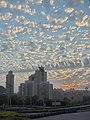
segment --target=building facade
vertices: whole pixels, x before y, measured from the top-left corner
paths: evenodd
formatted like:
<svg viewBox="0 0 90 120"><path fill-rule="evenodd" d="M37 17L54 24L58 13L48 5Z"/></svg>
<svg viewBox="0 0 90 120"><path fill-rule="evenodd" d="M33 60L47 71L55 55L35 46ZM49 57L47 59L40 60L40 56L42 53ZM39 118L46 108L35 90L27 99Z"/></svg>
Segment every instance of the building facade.
<svg viewBox="0 0 90 120"><path fill-rule="evenodd" d="M52 99L53 95L53 85L48 82L41 82L39 85L39 98L42 99Z"/></svg>
<svg viewBox="0 0 90 120"><path fill-rule="evenodd" d="M25 96L25 83L21 83L19 87L19 95L21 96Z"/></svg>
<svg viewBox="0 0 90 120"><path fill-rule="evenodd" d="M23 96L27 96L32 97L36 95L37 96L41 99L47 98L48 99L52 99L53 95L53 85L48 82L47 79L47 72L43 69L45 68L41 66L40 68L35 71L35 74L31 74L33 75L29 76L29 80L25 81L25 83L21 83L19 87L19 95Z"/></svg>
<svg viewBox="0 0 90 120"><path fill-rule="evenodd" d="M34 81L38 84L40 84L42 82L47 82L47 72L45 72L44 67L40 66L42 67L38 67L40 68L36 70L34 76Z"/></svg>
<svg viewBox="0 0 90 120"><path fill-rule="evenodd" d="M14 75L12 71L9 71L7 75L6 76L6 93L10 96L14 94Z"/></svg>

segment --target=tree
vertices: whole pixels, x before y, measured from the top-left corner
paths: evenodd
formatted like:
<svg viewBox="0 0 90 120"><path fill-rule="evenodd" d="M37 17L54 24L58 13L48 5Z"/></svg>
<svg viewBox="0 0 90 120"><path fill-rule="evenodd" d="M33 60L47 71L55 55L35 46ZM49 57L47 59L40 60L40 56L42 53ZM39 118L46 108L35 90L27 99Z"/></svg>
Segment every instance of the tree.
<svg viewBox="0 0 90 120"><path fill-rule="evenodd" d="M0 105L7 104L8 100L7 95L5 94L1 94L0 97Z"/></svg>
<svg viewBox="0 0 90 120"><path fill-rule="evenodd" d="M34 105L38 105L39 99L40 98L36 95L32 97L32 104Z"/></svg>
<svg viewBox="0 0 90 120"><path fill-rule="evenodd" d="M71 102L69 98L65 97L64 96L63 102L65 106L71 105L70 104Z"/></svg>

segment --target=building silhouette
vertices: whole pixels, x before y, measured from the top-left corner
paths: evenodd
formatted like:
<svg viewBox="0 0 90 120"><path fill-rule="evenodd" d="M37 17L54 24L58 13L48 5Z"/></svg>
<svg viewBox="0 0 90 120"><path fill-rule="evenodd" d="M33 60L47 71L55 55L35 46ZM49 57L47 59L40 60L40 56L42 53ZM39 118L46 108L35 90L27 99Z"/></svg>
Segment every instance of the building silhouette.
<svg viewBox="0 0 90 120"><path fill-rule="evenodd" d="M34 76L34 81L38 84L40 84L42 82L47 82L47 73L44 69L44 67L40 66L42 67L38 67L40 68L36 70Z"/></svg>
<svg viewBox="0 0 90 120"><path fill-rule="evenodd" d="M38 68L35 72L35 74L32 74L27 81L24 82L26 83L21 83L19 87L19 95L23 96L23 97L27 96L32 97L36 95L37 96L41 99L47 98L48 99L52 99L53 93L53 85L48 82L47 79L47 72L43 69L45 68L41 66L41 67Z"/></svg>
<svg viewBox="0 0 90 120"><path fill-rule="evenodd" d="M6 91L7 95L11 96L12 95L14 94L14 75L12 71L9 71L7 75L6 76Z"/></svg>
<svg viewBox="0 0 90 120"><path fill-rule="evenodd" d="M39 98L41 99L45 99L43 98L48 99L52 99L53 97L53 85L48 82L41 82L39 85Z"/></svg>

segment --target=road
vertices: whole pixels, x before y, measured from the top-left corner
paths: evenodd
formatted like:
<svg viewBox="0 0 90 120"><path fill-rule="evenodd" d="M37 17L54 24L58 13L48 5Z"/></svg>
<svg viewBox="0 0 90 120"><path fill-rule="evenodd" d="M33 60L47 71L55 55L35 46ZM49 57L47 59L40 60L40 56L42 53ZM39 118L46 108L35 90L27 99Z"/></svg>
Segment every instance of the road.
<svg viewBox="0 0 90 120"><path fill-rule="evenodd" d="M90 120L90 111L88 112L84 112L76 113L66 114L58 115L54 116L46 117L35 119L33 120Z"/></svg>

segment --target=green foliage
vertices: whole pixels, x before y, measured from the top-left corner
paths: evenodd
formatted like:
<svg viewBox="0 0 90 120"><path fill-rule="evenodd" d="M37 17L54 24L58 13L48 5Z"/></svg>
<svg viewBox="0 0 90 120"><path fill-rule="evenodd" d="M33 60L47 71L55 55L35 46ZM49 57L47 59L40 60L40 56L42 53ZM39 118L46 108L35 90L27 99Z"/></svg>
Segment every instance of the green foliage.
<svg viewBox="0 0 90 120"><path fill-rule="evenodd" d="M0 94L0 105L6 104L7 102L7 95L6 94L2 94L1 96Z"/></svg>
<svg viewBox="0 0 90 120"><path fill-rule="evenodd" d="M0 117L8 117L8 116L12 117L18 115L18 113L9 111L1 111L0 113Z"/></svg>
<svg viewBox="0 0 90 120"><path fill-rule="evenodd" d="M63 100L64 106L69 106L71 103L70 99L66 97L65 96Z"/></svg>
<svg viewBox="0 0 90 120"><path fill-rule="evenodd" d="M0 111L0 120L30 120L27 116L26 114L14 112L8 111Z"/></svg>

